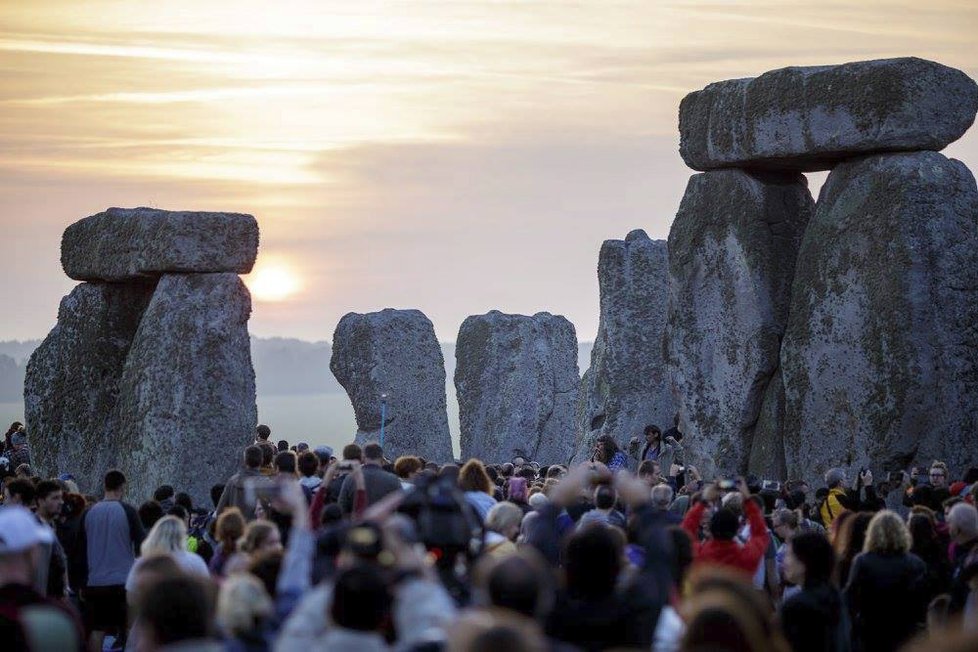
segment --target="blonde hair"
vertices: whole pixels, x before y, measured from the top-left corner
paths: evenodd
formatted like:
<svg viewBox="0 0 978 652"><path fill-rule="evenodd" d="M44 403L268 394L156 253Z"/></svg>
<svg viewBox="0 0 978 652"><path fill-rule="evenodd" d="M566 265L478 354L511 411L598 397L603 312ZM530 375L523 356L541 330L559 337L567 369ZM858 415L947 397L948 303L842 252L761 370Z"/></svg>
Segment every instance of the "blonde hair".
<svg viewBox="0 0 978 652"><path fill-rule="evenodd" d="M496 504L490 510L487 515L485 525L487 529L499 533L511 527L520 525L523 518L523 510L514 504L505 501Z"/></svg>
<svg viewBox="0 0 978 652"><path fill-rule="evenodd" d="M864 552L873 552L881 554L903 554L909 552L912 546L912 538L908 528L902 519L895 513L889 510L884 510L877 513L872 519L869 524L863 549Z"/></svg>
<svg viewBox="0 0 978 652"><path fill-rule="evenodd" d="M252 553L259 549L269 535L277 526L271 522L266 520L257 520L248 524L242 537L238 544L238 548L245 553Z"/></svg>
<svg viewBox="0 0 978 652"><path fill-rule="evenodd" d="M233 635L241 635L252 631L260 621L274 616L274 606L262 582L249 573L236 573L231 575L222 583L217 600L217 619L224 630Z"/></svg>
<svg viewBox="0 0 978 652"><path fill-rule="evenodd" d="M162 518L154 524L140 548L141 554L145 556L159 553L170 554L186 549L187 533L186 526L182 519L171 515Z"/></svg>

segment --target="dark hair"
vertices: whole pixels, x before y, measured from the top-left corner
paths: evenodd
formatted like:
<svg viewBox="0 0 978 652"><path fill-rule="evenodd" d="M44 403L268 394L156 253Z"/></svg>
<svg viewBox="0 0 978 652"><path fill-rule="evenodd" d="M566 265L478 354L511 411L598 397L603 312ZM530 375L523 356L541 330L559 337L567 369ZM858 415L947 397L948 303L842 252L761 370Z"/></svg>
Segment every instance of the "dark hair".
<svg viewBox="0 0 978 652"><path fill-rule="evenodd" d="M474 458L467 461L461 468L457 482L459 487L463 491L471 491L482 492L492 495L493 491L493 483L486 472L482 463L477 459Z"/></svg>
<svg viewBox="0 0 978 652"><path fill-rule="evenodd" d="M261 424L256 427L256 434L259 440L266 440L270 437L271 431L268 425Z"/></svg>
<svg viewBox="0 0 978 652"><path fill-rule="evenodd" d="M391 597L379 570L365 563L346 570L339 574L334 585L331 615L337 626L357 631L377 631L386 618L391 605Z"/></svg>
<svg viewBox="0 0 978 652"><path fill-rule="evenodd" d="M614 438L611 435L605 434L599 436L596 441L601 447L603 460L600 460L606 463L610 462L615 454L619 452L620 448Z"/></svg>
<svg viewBox="0 0 978 652"><path fill-rule="evenodd" d="M175 576L165 577L152 584L142 593L138 608L141 620L147 628L156 644L162 646L188 640L206 638L210 635L211 611L211 602L208 589L202 581L181 573Z"/></svg>
<svg viewBox="0 0 978 652"><path fill-rule="evenodd" d="M662 433L661 429L656 425L650 424L645 427L643 433L646 436L652 434L659 435L661 438Z"/></svg>
<svg viewBox="0 0 978 652"><path fill-rule="evenodd" d="M805 567L805 586L811 586L828 583L831 579L835 564L835 556L831 545L823 534L816 532L803 532L794 537L788 542L794 555Z"/></svg>
<svg viewBox="0 0 978 652"><path fill-rule="evenodd" d="M122 472L116 469L112 469L107 472L104 477L104 487L106 491L119 491L126 482L126 477Z"/></svg>
<svg viewBox="0 0 978 652"><path fill-rule="evenodd" d="M692 564L694 556L693 553L692 541L688 533L679 526L669 526L666 531L672 544L672 568L674 583L677 587L682 587L685 581L686 575Z"/></svg>
<svg viewBox="0 0 978 652"><path fill-rule="evenodd" d="M184 506L179 504L175 504L167 511L167 515L175 516L179 518L185 522L188 517L189 513Z"/></svg>
<svg viewBox="0 0 978 652"><path fill-rule="evenodd" d="M61 484L54 480L43 480L34 487L35 498L38 500L43 500L53 493L59 491L63 491Z"/></svg>
<svg viewBox="0 0 978 652"><path fill-rule="evenodd" d="M564 553L567 588L572 596L593 599L606 597L613 592L620 572L622 552L620 538L613 535L611 529L598 524L594 524L577 531L568 539Z"/></svg>
<svg viewBox="0 0 978 652"><path fill-rule="evenodd" d="M376 461L383 459L383 449L378 443L369 443L363 449L363 453L364 459Z"/></svg>
<svg viewBox="0 0 978 652"><path fill-rule="evenodd" d="M710 520L709 526L709 530L713 538L722 541L729 541L733 539L737 532L739 521L734 511L726 507L722 507L713 514Z"/></svg>
<svg viewBox="0 0 978 652"><path fill-rule="evenodd" d="M307 450L300 454L297 461L299 471L303 476L308 477L315 475L319 467L319 459L315 453Z"/></svg>
<svg viewBox="0 0 978 652"><path fill-rule="evenodd" d="M163 517L164 513L161 504L155 500L148 500L141 504L137 511L140 521L143 526L147 531L159 520Z"/></svg>
<svg viewBox="0 0 978 652"><path fill-rule="evenodd" d="M174 501L175 505L182 506L189 513L193 511L193 507L192 500L189 494L185 492L178 492L174 497Z"/></svg>
<svg viewBox="0 0 978 652"><path fill-rule="evenodd" d="M274 459L274 464L279 473L295 475L297 464L296 455L292 452L287 450L278 452Z"/></svg>
<svg viewBox="0 0 978 652"><path fill-rule="evenodd" d="M609 509L613 507L616 501L616 493L614 489L607 485L599 485L594 492L595 507L598 509Z"/></svg>
<svg viewBox="0 0 978 652"><path fill-rule="evenodd" d="M248 571L262 582L269 596L274 600L276 595L277 580L281 569L283 558L283 552L276 550L274 551L266 551L255 556L249 566Z"/></svg>
<svg viewBox="0 0 978 652"><path fill-rule="evenodd" d="M551 574L538 554L525 550L516 554L508 555L491 567L487 580L487 592L492 606L508 609L533 619L542 616L546 605L542 604L553 591Z"/></svg>
<svg viewBox="0 0 978 652"><path fill-rule="evenodd" d="M225 488L225 485L221 483L213 485L212 486L209 493L212 504L216 507L220 500Z"/></svg>
<svg viewBox="0 0 978 652"><path fill-rule="evenodd" d="M262 455L262 459L261 466L266 467L271 465L277 452L276 448L271 444L267 442L263 442L259 445Z"/></svg>
<svg viewBox="0 0 978 652"><path fill-rule="evenodd" d="M343 516L342 510L337 503L331 503L324 506L321 516L321 525L325 527L343 521Z"/></svg>
<svg viewBox="0 0 978 652"><path fill-rule="evenodd" d="M25 506L29 506L34 502L35 496L35 489L34 485L29 479L23 478L17 478L6 481L5 485L11 496L19 496L22 502Z"/></svg>
<svg viewBox="0 0 978 652"><path fill-rule="evenodd" d="M174 496L175 490L171 485L165 484L159 487L154 491L153 498L156 502L161 502Z"/></svg>
<svg viewBox="0 0 978 652"><path fill-rule="evenodd" d="M262 450L258 445L250 445L244 449L244 463L247 468L257 468L261 466L263 457Z"/></svg>
<svg viewBox="0 0 978 652"><path fill-rule="evenodd" d="M419 472L423 469L423 465L421 459L415 456L402 456L397 458L394 464L394 472L399 478L406 479L411 475Z"/></svg>
<svg viewBox="0 0 978 652"><path fill-rule="evenodd" d="M640 476L653 475L656 464L660 466L660 472L661 470L661 465L657 461L653 460L645 460L641 462L638 468L638 475Z"/></svg>
<svg viewBox="0 0 978 652"><path fill-rule="evenodd" d="M342 456L343 460L361 460L363 453L362 449L356 444L349 444L343 447Z"/></svg>
<svg viewBox="0 0 978 652"><path fill-rule="evenodd" d="M277 452L289 451L289 445L288 441L283 439L277 442Z"/></svg>

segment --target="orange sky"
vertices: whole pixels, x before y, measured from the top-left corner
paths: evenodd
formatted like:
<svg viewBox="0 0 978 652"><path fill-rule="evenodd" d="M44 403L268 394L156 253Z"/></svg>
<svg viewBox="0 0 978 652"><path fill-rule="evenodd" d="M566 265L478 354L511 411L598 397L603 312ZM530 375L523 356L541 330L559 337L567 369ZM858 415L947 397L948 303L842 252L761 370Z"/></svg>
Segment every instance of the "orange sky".
<svg viewBox="0 0 978 652"><path fill-rule="evenodd" d="M65 225L110 206L242 211L257 215L262 229L261 262L295 285L289 299L255 302L252 333L328 340L342 313L393 307L419 307L433 319L440 339L453 340L463 317L495 308L512 312L547 310L570 317L583 341L593 339L597 325L596 257L601 241L640 227L664 239L690 172L677 156L676 112L681 96L714 80L756 75L771 68L909 55L936 59L978 77L978 4L969 0L853 1L495 2L310 2L37 0L0 5L0 214L5 265L0 301L6 308L0 339L42 337L54 323L59 298L73 286L58 265L60 235ZM974 130L947 152L978 168L978 138Z"/></svg>

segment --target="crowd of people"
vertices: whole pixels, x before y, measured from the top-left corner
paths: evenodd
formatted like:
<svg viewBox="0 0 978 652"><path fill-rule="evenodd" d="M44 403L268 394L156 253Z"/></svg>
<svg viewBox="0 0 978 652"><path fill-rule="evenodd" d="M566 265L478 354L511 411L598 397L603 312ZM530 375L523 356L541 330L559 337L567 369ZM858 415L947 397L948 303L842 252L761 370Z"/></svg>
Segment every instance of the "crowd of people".
<svg viewBox="0 0 978 652"><path fill-rule="evenodd" d="M388 460L380 444L347 445L341 451L273 440L268 426L257 426L254 443L239 451L241 470L213 487L204 505L177 487L162 485L150 496L128 496L126 477L119 470L106 469L96 495L84 494L71 474L49 479L33 475L23 425L14 423L6 435L2 459L4 507L0 508L0 648L7 650L164 650L293 651L472 650L477 652L624 649L753 652L932 650L978 650L978 469L951 469L940 461L875 480L871 469L829 469L820 488L803 482L734 477L705 478L683 460L682 432L649 426L623 449L611 436L598 437L591 461L579 465L541 464L520 455L503 463L436 463L410 454Z"/></svg>

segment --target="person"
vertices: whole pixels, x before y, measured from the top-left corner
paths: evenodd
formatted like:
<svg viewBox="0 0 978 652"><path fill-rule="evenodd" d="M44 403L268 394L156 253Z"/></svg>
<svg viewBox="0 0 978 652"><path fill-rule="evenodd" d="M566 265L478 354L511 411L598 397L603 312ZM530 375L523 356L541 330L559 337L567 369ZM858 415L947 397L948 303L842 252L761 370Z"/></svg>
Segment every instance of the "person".
<svg viewBox="0 0 978 652"><path fill-rule="evenodd" d="M819 514L822 524L826 529L830 529L834 521L843 510L854 510L853 501L851 495L845 488L846 474L844 469L836 467L828 470L825 474L824 478L828 493L819 506Z"/></svg>
<svg viewBox="0 0 978 652"><path fill-rule="evenodd" d="M52 480L44 480L39 483L35 489L35 502L36 506L35 515L38 521L50 529L53 535L56 531L57 520L60 516L64 502L61 485ZM53 537L48 563L46 596L57 599L65 598L68 584L67 579L67 557L63 547L56 537Z"/></svg>
<svg viewBox="0 0 978 652"><path fill-rule="evenodd" d="M49 527L37 522L29 510L21 506L6 506L0 510L0 645L6 650L37 652L52 650L79 652L84 649L83 631L72 613L62 602L45 596L32 587L41 547L52 543L53 536Z"/></svg>
<svg viewBox="0 0 978 652"><path fill-rule="evenodd" d="M271 434L271 430L269 426L263 424L259 424L256 428L256 435L254 443L256 445L260 445L264 443L268 443Z"/></svg>
<svg viewBox="0 0 978 652"><path fill-rule="evenodd" d="M262 449L254 444L245 448L243 455L244 468L239 472L231 476L226 483L221 497L216 508L216 514L221 514L225 508L232 507L238 508L246 519L250 520L255 517L255 510L257 505L255 487L264 486L268 483L261 472L263 457Z"/></svg>
<svg viewBox="0 0 978 652"><path fill-rule="evenodd" d="M33 508L35 499L35 489L34 485L29 479L19 478L12 478L4 482L3 490L4 496L4 505L15 505L24 507L29 509Z"/></svg>
<svg viewBox="0 0 978 652"><path fill-rule="evenodd" d="M113 469L104 474L104 498L83 513L75 559L68 562L75 567L72 584L80 589L86 628L92 649L100 650L106 632L116 632L119 642L124 643L128 628L125 583L145 535L135 507L122 501L127 479L121 471Z"/></svg>
<svg viewBox="0 0 978 652"><path fill-rule="evenodd" d="M154 583L164 578L177 576L183 573L174 557L164 554L156 554L145 558L141 557L134 566L134 571L131 575L131 585L127 579L127 601L129 609L130 628L126 640L125 648L128 652L141 650L143 646L140 640L142 628L138 609L144 593Z"/></svg>
<svg viewBox="0 0 978 652"><path fill-rule="evenodd" d="M217 602L217 610L216 619L224 639L227 652L261 652L271 649L274 632L271 624L275 615L275 606L261 581L248 573L237 573L221 584Z"/></svg>
<svg viewBox="0 0 978 652"><path fill-rule="evenodd" d="M674 500L674 492L671 486L667 484L661 483L651 487L651 504L653 509L660 514L664 522L669 525L679 525L683 518L669 510Z"/></svg>
<svg viewBox="0 0 978 652"><path fill-rule="evenodd" d="M493 496L493 486L483 464L478 459L469 459L461 468L458 480L458 486L464 492L465 500L478 514L480 521L484 522L489 512L497 502Z"/></svg>
<svg viewBox="0 0 978 652"><path fill-rule="evenodd" d="M840 593L831 583L834 563L834 554L831 545L823 535L812 532L796 532L786 540L783 568L784 578L799 589L787 595L781 610L781 620L783 631L794 652L847 652L850 648L848 615Z"/></svg>
<svg viewBox="0 0 978 652"><path fill-rule="evenodd" d="M519 534L524 514L520 508L512 503L505 501L496 504L489 510L485 520L486 533L485 553L495 558L504 557L517 551L515 542Z"/></svg>
<svg viewBox="0 0 978 652"><path fill-rule="evenodd" d="M801 585L788 578L785 573L784 562L790 541L801 532L799 525L798 512L785 508L780 508L773 513L771 518L774 534L779 538L781 542L776 551L775 558L775 573L782 586L782 600L786 600L794 594L801 590ZM827 540L825 544L830 545Z"/></svg>
<svg viewBox="0 0 978 652"><path fill-rule="evenodd" d="M966 503L959 503L952 508L949 514L948 523L949 533L954 544L954 555L952 560L951 581L951 601L949 607L951 613L958 614L964 610L970 589L968 585L969 568L973 571L978 563L978 512L975 507Z"/></svg>
<svg viewBox="0 0 978 652"><path fill-rule="evenodd" d="M835 575L835 583L837 587L844 588L849 576L852 565L855 559L864 549L866 534L873 515L863 512L854 513L845 512L836 518L834 525L839 525L833 545L837 560Z"/></svg>
<svg viewBox="0 0 978 652"><path fill-rule="evenodd" d="M397 476L383 469L383 448L378 444L372 443L365 446L363 450L364 460L361 468L363 485L365 493L365 507L375 504L388 494L401 491L401 483ZM354 513L354 501L357 491L356 480L352 474L345 478L341 487L338 502L344 513L348 515Z"/></svg>
<svg viewBox="0 0 978 652"><path fill-rule="evenodd" d="M321 484L322 480L317 474L319 467L319 459L313 452L306 450L299 455L298 460L298 470L300 474L300 483L307 498L307 503L311 503L312 497Z"/></svg>
<svg viewBox="0 0 978 652"><path fill-rule="evenodd" d="M687 513L681 525L692 540L694 552L694 566L713 565L727 566L741 570L752 575L756 572L768 546L769 538L766 524L757 503L750 499L747 487L743 479L738 479L737 486L743 498L743 509L749 525L749 538L743 546L736 540L739 524L737 515L730 508L722 507L713 512L709 520L709 540L700 542L699 532L706 510L716 502L718 490L715 484L704 488L700 499Z"/></svg>
<svg viewBox="0 0 978 652"><path fill-rule="evenodd" d="M394 466L394 473L400 478L402 489L406 490L410 490L414 488L414 480L423 470L424 466L420 458L413 456L401 456L396 459Z"/></svg>
<svg viewBox="0 0 978 652"><path fill-rule="evenodd" d="M276 524L266 520L259 519L249 523L246 527L237 552L227 561L223 570L226 576L242 570L247 570L251 563L264 553L275 552L281 552L283 546L280 531Z"/></svg>
<svg viewBox="0 0 978 652"><path fill-rule="evenodd" d="M175 504L175 490L173 486L168 484L163 484L154 491L153 498L160 506L161 510L165 515Z"/></svg>
<svg viewBox="0 0 978 652"><path fill-rule="evenodd" d="M584 513L578 521L577 528L581 529L595 523L599 523L624 529L625 525L625 519L623 514L615 508L617 496L613 488L605 484L598 484L593 491L594 508Z"/></svg>
<svg viewBox="0 0 978 652"><path fill-rule="evenodd" d="M140 548L141 556L132 566L125 582L126 592L132 592L134 588L135 576L142 562L151 556L163 554L172 556L184 573L205 578L210 577L207 565L199 555L190 552L186 549L187 537L187 530L183 521L175 516L165 516L156 523L147 535Z"/></svg>
<svg viewBox="0 0 978 652"><path fill-rule="evenodd" d="M246 524L243 516L237 507L231 507L223 511L216 521L215 530L215 538L218 544L208 565L210 573L217 578L225 576L225 566L227 562L237 551L238 542L244 534Z"/></svg>
<svg viewBox="0 0 978 652"><path fill-rule="evenodd" d="M942 545L935 527L935 518L930 514L918 512L910 514L907 524L913 541L911 552L919 557L927 565L926 594L926 599L928 603L934 598L948 590L949 586L950 570L946 545Z"/></svg>
<svg viewBox="0 0 978 652"><path fill-rule="evenodd" d="M9 468L17 470L22 464L30 465L31 459L29 447L26 434L22 426L10 435L10 439L11 445L5 456L9 459Z"/></svg>
<svg viewBox="0 0 978 652"><path fill-rule="evenodd" d="M607 434L603 434L596 439L594 449L591 458L591 462L602 462L613 473L626 469L628 465L628 456L622 451L613 437Z"/></svg>
<svg viewBox="0 0 978 652"><path fill-rule="evenodd" d="M884 652L896 650L914 636L925 621L926 609L926 565L910 551L912 543L910 534L901 518L893 511L885 510L873 515L868 528L863 553L855 558L844 592L852 624L852 639L858 649Z"/></svg>
<svg viewBox="0 0 978 652"><path fill-rule="evenodd" d="M383 627L391 611L391 598L387 587L378 569L372 565L360 564L343 571L338 575L333 592L334 596L330 609L330 615L335 627L331 628L321 640L321 649L342 652L382 652L388 649L383 637Z"/></svg>
<svg viewBox="0 0 978 652"><path fill-rule="evenodd" d="M221 652L223 648L220 643L212 638L212 615L211 602L206 583L198 578L181 574L161 579L149 585L142 594L137 608L139 613L141 650L148 652L162 652L166 650L193 650L197 652Z"/></svg>
<svg viewBox="0 0 978 652"><path fill-rule="evenodd" d="M632 438L629 443L629 452L632 458L636 460L636 466L647 460L657 461L661 469L668 470L672 468L677 456L683 452L683 446L671 435L664 437L658 426L650 424L646 426L643 432L643 442L637 436Z"/></svg>

